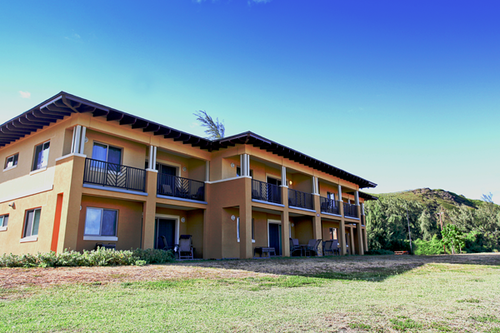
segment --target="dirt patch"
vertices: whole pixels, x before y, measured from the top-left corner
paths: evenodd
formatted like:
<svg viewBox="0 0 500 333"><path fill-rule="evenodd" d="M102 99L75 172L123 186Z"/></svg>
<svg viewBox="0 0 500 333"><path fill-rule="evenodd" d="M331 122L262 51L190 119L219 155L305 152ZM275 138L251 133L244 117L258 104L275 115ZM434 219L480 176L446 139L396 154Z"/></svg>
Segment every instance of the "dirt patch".
<svg viewBox="0 0 500 333"><path fill-rule="evenodd" d="M326 273L342 273L410 270L417 267L432 263L492 265L500 266L500 254L466 254L468 255L442 256L365 256L310 258L279 258L256 260L230 260L188 261L165 265L102 267L89 267L31 268L27 269L19 268L0 268L0 289L16 289L31 286L46 287L52 285L80 283L98 283L102 284L123 282L148 281L171 279L214 279L288 275L312 275Z"/></svg>

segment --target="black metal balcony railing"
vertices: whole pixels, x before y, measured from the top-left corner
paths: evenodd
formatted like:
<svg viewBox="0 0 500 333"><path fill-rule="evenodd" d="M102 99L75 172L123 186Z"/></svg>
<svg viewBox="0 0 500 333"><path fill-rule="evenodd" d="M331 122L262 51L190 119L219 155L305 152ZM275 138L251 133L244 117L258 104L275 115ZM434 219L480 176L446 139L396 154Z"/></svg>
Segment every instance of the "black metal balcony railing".
<svg viewBox="0 0 500 333"><path fill-rule="evenodd" d="M358 212L357 205L353 205L348 203L343 203L344 207L344 216L349 217L358 218Z"/></svg>
<svg viewBox="0 0 500 333"><path fill-rule="evenodd" d="M291 206L309 209L313 210L313 198L312 194L291 189L289 189L288 192L288 196L289 206Z"/></svg>
<svg viewBox="0 0 500 333"><path fill-rule="evenodd" d="M282 203L281 190L279 186L256 180L252 178L252 199L260 200L280 204Z"/></svg>
<svg viewBox="0 0 500 333"><path fill-rule="evenodd" d="M321 212L340 215L340 209L339 202L335 200L323 197L320 197L320 202Z"/></svg>
<svg viewBox="0 0 500 333"><path fill-rule="evenodd" d="M189 179L160 173L157 180L157 194L162 195L194 200L201 201L205 201L205 186L204 182Z"/></svg>
<svg viewBox="0 0 500 333"><path fill-rule="evenodd" d="M88 158L86 158L85 163L83 183L86 183L132 190L145 192L146 176L146 170L127 166L105 162Z"/></svg>

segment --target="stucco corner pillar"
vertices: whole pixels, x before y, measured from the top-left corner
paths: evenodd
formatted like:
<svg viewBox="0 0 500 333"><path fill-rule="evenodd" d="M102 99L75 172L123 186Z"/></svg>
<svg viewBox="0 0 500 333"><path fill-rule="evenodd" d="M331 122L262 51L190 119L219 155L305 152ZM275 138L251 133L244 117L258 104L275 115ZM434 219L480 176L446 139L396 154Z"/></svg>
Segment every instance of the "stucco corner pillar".
<svg viewBox="0 0 500 333"><path fill-rule="evenodd" d="M280 189L281 189L283 204L285 206L281 215L282 233L282 257L290 257L290 228L291 228L289 219L288 202L288 187L282 185Z"/></svg>
<svg viewBox="0 0 500 333"><path fill-rule="evenodd" d="M82 189L85 164L85 156L81 155L69 155L66 157L56 161L56 166L54 182L54 193L58 194L62 193L62 199L60 215L60 226L57 240L53 239L53 242L56 244L57 252L63 252L64 249L73 250L77 249L78 234L81 212Z"/></svg>
<svg viewBox="0 0 500 333"><path fill-rule="evenodd" d="M360 255L364 255L364 248L363 233L361 225L361 220L356 226L356 230L357 246L356 252Z"/></svg>
<svg viewBox="0 0 500 333"><path fill-rule="evenodd" d="M366 228L363 228L364 238L364 247L365 245L364 250L367 251L368 251L368 244L367 233Z"/></svg>
<svg viewBox="0 0 500 333"><path fill-rule="evenodd" d="M313 194L313 202L316 213L313 220L313 234L315 239L323 239L322 232L321 224L320 203L320 196L316 194ZM322 255L322 243L320 243L320 252Z"/></svg>
<svg viewBox="0 0 500 333"><path fill-rule="evenodd" d="M156 201L157 175L157 171L152 169L146 169L146 191L148 195L146 200L143 205L143 215L142 238L142 248L146 249L155 247L154 246L155 220L156 216Z"/></svg>
<svg viewBox="0 0 500 333"><path fill-rule="evenodd" d="M239 215L240 223L240 259L247 259L253 257L252 246L252 212L251 189L251 178L244 178L245 185L244 186L244 199L240 207Z"/></svg>
<svg viewBox="0 0 500 333"><path fill-rule="evenodd" d="M338 200L339 206L339 212L341 216L339 224L339 235L340 251L341 255L345 255L347 253L346 248L346 237L345 228L344 209L342 200Z"/></svg>
<svg viewBox="0 0 500 333"><path fill-rule="evenodd" d="M354 236L354 232L351 224L350 229L350 233L349 231L350 237L350 254L355 255L356 253L356 249Z"/></svg>

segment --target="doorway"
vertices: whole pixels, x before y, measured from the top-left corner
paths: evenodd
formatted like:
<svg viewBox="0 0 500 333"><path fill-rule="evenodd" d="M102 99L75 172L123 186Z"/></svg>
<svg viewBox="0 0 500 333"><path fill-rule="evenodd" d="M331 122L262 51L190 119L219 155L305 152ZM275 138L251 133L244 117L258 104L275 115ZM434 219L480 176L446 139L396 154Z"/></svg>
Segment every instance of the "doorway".
<svg viewBox="0 0 500 333"><path fill-rule="evenodd" d="M155 241L156 239L155 249L173 249L176 243L175 239L176 233L176 219L156 218L156 234ZM165 245L164 237L167 243Z"/></svg>
<svg viewBox="0 0 500 333"><path fill-rule="evenodd" d="M275 248L276 254L277 255L282 255L281 242L281 223L274 222L270 220L268 222L268 246L271 247Z"/></svg>

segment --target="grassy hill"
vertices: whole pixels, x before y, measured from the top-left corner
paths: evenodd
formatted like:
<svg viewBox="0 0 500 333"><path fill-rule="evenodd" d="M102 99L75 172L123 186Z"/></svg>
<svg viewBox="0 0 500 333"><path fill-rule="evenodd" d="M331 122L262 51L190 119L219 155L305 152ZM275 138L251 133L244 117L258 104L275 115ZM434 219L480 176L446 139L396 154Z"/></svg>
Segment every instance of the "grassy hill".
<svg viewBox="0 0 500 333"><path fill-rule="evenodd" d="M472 209L477 209L482 204L482 200L469 199L462 195L440 189L421 188L419 189L399 192L376 194L371 194L376 197L395 197L410 201L417 201L434 210L441 206L445 209L453 209L463 205L470 207Z"/></svg>

